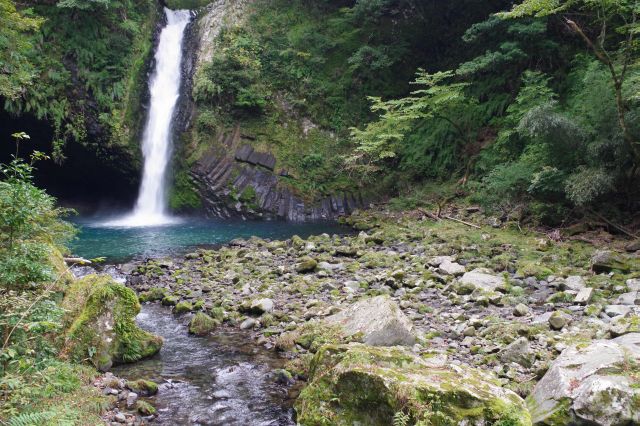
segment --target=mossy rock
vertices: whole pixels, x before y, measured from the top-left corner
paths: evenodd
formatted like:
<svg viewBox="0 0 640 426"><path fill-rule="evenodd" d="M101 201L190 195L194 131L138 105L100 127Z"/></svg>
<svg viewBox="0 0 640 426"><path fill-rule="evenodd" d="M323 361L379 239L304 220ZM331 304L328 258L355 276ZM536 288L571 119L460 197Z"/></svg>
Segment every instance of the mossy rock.
<svg viewBox="0 0 640 426"><path fill-rule="evenodd" d="M299 273L305 273L312 272L316 269L318 262L314 259L310 257L306 256L299 260L296 266L296 271Z"/></svg>
<svg viewBox="0 0 640 426"><path fill-rule="evenodd" d="M399 347L385 348L353 344L349 345L328 345L321 348L312 359L308 386L302 391L295 405L300 425L343 425L364 424L373 426L394 424L394 419L401 412L410 419L407 424L434 425L485 424L523 426L531 425L531 419L523 400L513 392L503 388L491 377L471 368L449 364L434 357L420 357Z"/></svg>
<svg viewBox="0 0 640 426"><path fill-rule="evenodd" d="M194 310L194 307L192 303L187 301L182 301L178 303L177 303L174 308L174 313L178 314L190 312Z"/></svg>
<svg viewBox="0 0 640 426"><path fill-rule="evenodd" d="M127 381L126 386L131 390L135 392L140 395L147 396L155 395L158 391L158 386L155 382L147 380L140 379L133 381Z"/></svg>
<svg viewBox="0 0 640 426"><path fill-rule="evenodd" d="M151 290L138 294L138 298L141 303L147 302L160 301L166 297L165 290L161 288L152 288Z"/></svg>
<svg viewBox="0 0 640 426"><path fill-rule="evenodd" d="M166 295L162 300L162 305L169 306L173 306L177 305L180 300L181 299L177 296L171 295Z"/></svg>
<svg viewBox="0 0 640 426"><path fill-rule="evenodd" d="M218 326L219 326L220 322L206 314L199 311L191 320L189 326L189 331L190 333L198 336L202 336L206 335L212 331Z"/></svg>
<svg viewBox="0 0 640 426"><path fill-rule="evenodd" d="M162 345L162 338L140 329L133 320L140 310L138 299L132 290L115 282L111 277L104 275L89 275L72 283L65 295L62 306L67 312L65 319L65 337L63 354L78 362L88 359L100 370L108 370L114 364L133 362L153 355L159 351Z"/></svg>
<svg viewBox="0 0 640 426"><path fill-rule="evenodd" d="M142 400L138 400L136 403L136 408L138 412L139 413L144 416L150 416L155 414L157 410L154 406L147 402Z"/></svg>

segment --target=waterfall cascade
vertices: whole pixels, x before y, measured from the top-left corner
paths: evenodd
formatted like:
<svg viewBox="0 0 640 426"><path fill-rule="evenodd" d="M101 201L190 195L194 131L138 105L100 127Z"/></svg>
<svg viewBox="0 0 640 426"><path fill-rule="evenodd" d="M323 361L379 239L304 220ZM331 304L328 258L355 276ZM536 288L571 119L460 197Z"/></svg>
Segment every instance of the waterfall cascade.
<svg viewBox="0 0 640 426"><path fill-rule="evenodd" d="M167 23L161 32L159 42L155 56L155 69L149 82L150 96L151 94L149 116L143 133L142 150L144 159L143 174L137 201L133 210L129 215L106 224L108 226L123 226L128 227L165 225L176 221L167 212L166 185L167 178L166 174L172 150L171 129L175 107L180 94L181 78L182 43L185 29L191 18L191 12L187 10L172 10L165 8Z"/></svg>

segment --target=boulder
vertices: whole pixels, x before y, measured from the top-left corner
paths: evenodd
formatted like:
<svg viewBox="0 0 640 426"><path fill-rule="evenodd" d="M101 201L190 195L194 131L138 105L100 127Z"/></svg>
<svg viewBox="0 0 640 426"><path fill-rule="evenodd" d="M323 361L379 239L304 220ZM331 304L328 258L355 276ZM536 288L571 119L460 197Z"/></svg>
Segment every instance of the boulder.
<svg viewBox="0 0 640 426"><path fill-rule="evenodd" d="M310 257L306 256L302 258L301 258L296 265L296 268L295 268L298 273L304 273L313 272L316 268L318 264L316 260Z"/></svg>
<svg viewBox="0 0 640 426"><path fill-rule="evenodd" d="M619 253L614 252L610 250L598 250L591 256L591 269L597 273L606 273L614 271L624 273L629 273L634 268L640 267L640 260L629 258Z"/></svg>
<svg viewBox="0 0 640 426"><path fill-rule="evenodd" d="M216 328L220 323L219 321L202 312L198 312L190 321L189 326L189 333L193 334L197 336L204 336L208 334Z"/></svg>
<svg viewBox="0 0 640 426"><path fill-rule="evenodd" d="M134 362L153 355L159 351L162 345L162 338L147 332L138 327L134 320L141 308L136 294L130 289L113 281L109 276L88 275L72 283L66 291L62 306L66 312L64 321L65 327L63 354L78 362L89 359L97 369L105 371L115 364Z"/></svg>
<svg viewBox="0 0 640 426"><path fill-rule="evenodd" d="M466 268L464 266L454 262L448 261L450 260L446 260L439 264L438 271L439 272L445 275L452 275L456 276L464 274L466 272Z"/></svg>
<svg viewBox="0 0 640 426"><path fill-rule="evenodd" d="M630 315L628 316L620 316L616 317L610 322L609 327L609 331L613 337L615 337L634 332L635 333L640 333L640 316L636 315Z"/></svg>
<svg viewBox="0 0 640 426"><path fill-rule="evenodd" d="M486 273L482 270L477 269L470 272L466 272L460 279L459 282L464 285L472 287L473 290L477 289L489 292L495 291L504 285L504 278L500 276L497 276Z"/></svg>
<svg viewBox="0 0 640 426"><path fill-rule="evenodd" d="M257 314L271 313L274 309L274 303L272 299L268 298L261 299L255 300L250 304L250 311Z"/></svg>
<svg viewBox="0 0 640 426"><path fill-rule="evenodd" d="M474 369L446 362L446 358L431 355L419 356L401 347L386 348L374 347L358 344L344 345L326 345L320 348L312 359L308 385L301 393L295 405L298 423L305 425L322 425L351 426L356 424L378 426L395 424L397 413L402 412L412 420L408 424L485 425L494 424L520 426L531 425L530 417L523 400L513 392L501 387L494 377Z"/></svg>
<svg viewBox="0 0 640 426"><path fill-rule="evenodd" d="M567 289L575 291L579 291L585 287L586 287L586 283L584 279L580 276L568 276L560 286L561 291Z"/></svg>
<svg viewBox="0 0 640 426"><path fill-rule="evenodd" d="M374 346L413 345L416 340L413 324L404 314L396 303L387 296L378 296L373 298L364 299L350 306L344 310L325 319L327 325L338 325L343 329L345 336L352 336L359 334L363 343Z"/></svg>
<svg viewBox="0 0 640 426"><path fill-rule="evenodd" d="M535 387L527 400L534 424L555 425L578 424L590 424L606 426L634 424L640 423L640 390L634 381L640 372L640 333L630 333L612 340L602 340L594 341L589 344L580 344L566 348L553 363L548 371Z"/></svg>
<svg viewBox="0 0 640 426"><path fill-rule="evenodd" d="M528 368L532 366L535 359L535 355L531 349L528 339L525 337L520 337L500 351L499 355L501 362L508 363L514 362Z"/></svg>

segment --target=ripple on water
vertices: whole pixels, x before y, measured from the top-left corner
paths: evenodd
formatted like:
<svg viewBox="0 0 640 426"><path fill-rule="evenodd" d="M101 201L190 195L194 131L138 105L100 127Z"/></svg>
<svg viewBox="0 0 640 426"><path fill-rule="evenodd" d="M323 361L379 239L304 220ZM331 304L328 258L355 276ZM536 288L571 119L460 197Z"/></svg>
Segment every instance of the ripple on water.
<svg viewBox="0 0 640 426"><path fill-rule="evenodd" d="M282 367L284 361L274 353L255 345L244 333L226 330L207 338L197 338L188 335L186 326L166 308L159 305L145 305L136 320L141 327L163 337L164 343L161 353L148 360L116 368L114 373L125 378L146 378L160 383L160 390L152 402L156 405L159 415L153 424L166 425L234 425L278 426L295 425L292 408L287 389L274 381L273 370Z"/></svg>

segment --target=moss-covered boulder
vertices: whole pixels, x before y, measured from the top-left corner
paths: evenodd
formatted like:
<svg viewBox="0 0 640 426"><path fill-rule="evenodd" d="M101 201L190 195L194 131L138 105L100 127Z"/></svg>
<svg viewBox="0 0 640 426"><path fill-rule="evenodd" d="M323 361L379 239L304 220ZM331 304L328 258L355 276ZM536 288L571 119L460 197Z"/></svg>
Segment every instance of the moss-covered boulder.
<svg viewBox="0 0 640 426"><path fill-rule="evenodd" d="M312 359L309 384L301 393L295 407L298 414L298 422L302 425L343 425L364 424L373 426L394 424L394 419L403 418L404 424L437 425L507 425L520 426L531 425L530 417L523 400L514 393L501 387L492 377L473 369L448 363L435 357L421 357L399 347L388 348L352 344L348 345L328 345L321 348Z"/></svg>
<svg viewBox="0 0 640 426"><path fill-rule="evenodd" d="M111 277L104 275L89 275L73 282L68 288L63 301L63 307L67 312L65 319L64 354L75 361L82 361L88 359L100 370L108 370L113 364L133 362L157 353L162 345L162 339L139 328L133 320L140 310L138 299L132 290L115 282Z"/></svg>
<svg viewBox="0 0 640 426"><path fill-rule="evenodd" d="M197 336L202 336L206 335L212 331L218 326L221 325L219 321L202 312L198 312L191 320L189 324L189 332Z"/></svg>
<svg viewBox="0 0 640 426"><path fill-rule="evenodd" d="M640 333L629 333L612 340L599 340L586 344L575 345L565 349L553 363L546 374L536 385L527 401L534 423L541 425L557 426L570 424L617 425L640 424Z"/></svg>

